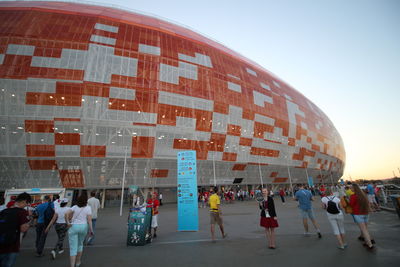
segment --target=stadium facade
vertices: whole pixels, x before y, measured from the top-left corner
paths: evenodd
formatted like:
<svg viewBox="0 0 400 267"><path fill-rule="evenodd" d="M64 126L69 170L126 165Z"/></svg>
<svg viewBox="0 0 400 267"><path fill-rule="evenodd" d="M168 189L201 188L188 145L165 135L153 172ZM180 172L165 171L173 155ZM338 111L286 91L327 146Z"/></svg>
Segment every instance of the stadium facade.
<svg viewBox="0 0 400 267"><path fill-rule="evenodd" d="M273 184L306 182L308 177L313 177L314 183L337 181L343 174L345 152L341 137L327 116L313 103L282 80L248 59L220 44L186 28L153 17L108 7L62 2L0 2L0 190L11 188L53 187L80 188L120 188L126 155L126 184L144 187L176 187L177 151L196 150L198 162L198 185L207 185L215 183L220 185L243 184Z"/></svg>

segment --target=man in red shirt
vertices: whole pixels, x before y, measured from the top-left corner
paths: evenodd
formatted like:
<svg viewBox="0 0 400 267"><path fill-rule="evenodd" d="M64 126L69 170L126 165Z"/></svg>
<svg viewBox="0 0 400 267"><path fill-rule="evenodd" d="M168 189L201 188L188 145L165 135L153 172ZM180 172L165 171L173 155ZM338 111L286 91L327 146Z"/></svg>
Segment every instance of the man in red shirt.
<svg viewBox="0 0 400 267"><path fill-rule="evenodd" d="M7 233L15 231L13 236L8 235L7 240L4 241L4 244L0 244L0 266L13 266L16 260L19 251L20 245L20 233L28 232L29 226L29 215L28 211L24 209L31 201L31 196L25 192L20 194L16 197L15 202L12 208L8 208L2 211L0 215L4 221L4 225L2 225L3 230L7 232ZM8 232L6 228L10 230Z"/></svg>
<svg viewBox="0 0 400 267"><path fill-rule="evenodd" d="M152 198L147 201L148 206L150 206L151 204L152 210L152 219L151 226L153 230L153 238L156 238L157 236L156 232L158 227L158 209L160 205L160 203L158 199L157 198L157 194L155 191L152 196Z"/></svg>

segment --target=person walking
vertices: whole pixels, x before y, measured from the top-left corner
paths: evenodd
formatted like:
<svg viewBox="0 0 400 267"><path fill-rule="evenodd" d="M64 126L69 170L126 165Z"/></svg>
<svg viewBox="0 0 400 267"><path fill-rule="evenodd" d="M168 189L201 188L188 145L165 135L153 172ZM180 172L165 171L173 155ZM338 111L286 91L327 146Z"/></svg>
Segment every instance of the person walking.
<svg viewBox="0 0 400 267"><path fill-rule="evenodd" d="M212 187L210 190L211 195L209 198L210 214L211 234L212 242L214 243L216 242L215 237L215 226L216 222L218 224L223 238L224 238L228 235L224 233L224 229L222 217L221 218L222 213L220 205L220 198L217 193L218 193L218 187Z"/></svg>
<svg viewBox="0 0 400 267"><path fill-rule="evenodd" d="M64 251L63 247L64 243L64 240L68 230L68 226L65 220L65 215L69 210L70 209L67 205L69 200L66 198L60 200L59 208L55 208L55 213L52 219L49 224L45 230L46 235L48 233L52 225L55 223L55 228L57 235L58 238L55 246L51 253L52 258L55 259L57 254L62 254Z"/></svg>
<svg viewBox="0 0 400 267"><path fill-rule="evenodd" d="M353 183L351 187L354 194L350 196L350 203L349 203L352 208L352 214L354 222L358 225L362 234L359 239L364 241L364 246L371 250L375 248L373 245L374 241L371 238L368 228L369 210L370 208L368 199L366 195L360 188L357 184Z"/></svg>
<svg viewBox="0 0 400 267"><path fill-rule="evenodd" d="M269 243L269 249L274 249L276 248L275 241L275 231L273 230L279 226L278 224L276 212L273 197L269 196L269 192L267 188L263 188L262 191L263 197L264 197L263 201L259 202L259 207L261 210L260 226L265 228L266 236Z"/></svg>
<svg viewBox="0 0 400 267"><path fill-rule="evenodd" d="M298 190L295 195L295 200L299 202L299 208L303 221L304 231L305 229L304 235L306 236L310 235L308 225L308 219L310 219L313 225L317 232L318 238L322 237L319 227L315 219L314 213L312 207L312 203L313 199L312 195L310 191L304 189L304 185L300 185Z"/></svg>
<svg viewBox="0 0 400 267"><path fill-rule="evenodd" d="M282 203L285 204L285 192L283 188L280 188L279 194L281 198Z"/></svg>
<svg viewBox="0 0 400 267"><path fill-rule="evenodd" d="M31 202L31 196L25 192L20 194L16 197L15 202L12 208L3 209L0 213L0 233L1 237L0 246L0 267L11 267L15 264L17 256L19 252L21 239L20 237L21 233L27 232L29 228L29 213L25 209Z"/></svg>
<svg viewBox="0 0 400 267"><path fill-rule="evenodd" d="M326 192L326 196L321 199L322 206L326 211L327 216L330 223L332 227L334 234L337 239L339 244L338 248L344 250L347 246L345 239L344 218L341 205L340 204L340 199L333 194L331 189L327 187Z"/></svg>
<svg viewBox="0 0 400 267"><path fill-rule="evenodd" d="M88 206L90 206L92 213L92 229L93 233L92 235L88 237L86 244L88 245L92 245L95 238L95 231L98 215L98 211L100 207L100 203L99 199L95 198L96 194L93 190L91 193L91 197L89 198L87 202Z"/></svg>
<svg viewBox="0 0 400 267"><path fill-rule="evenodd" d="M163 204L162 202L163 196L161 192L159 194L159 201L161 207Z"/></svg>
<svg viewBox="0 0 400 267"><path fill-rule="evenodd" d="M48 225L53 217L54 213L54 205L51 201L51 200L50 196L46 195L44 198L43 203L37 206L36 209L37 218L36 231L36 243L35 241L36 249L36 256L39 257L43 256L43 252L47 236L47 234L45 230Z"/></svg>
<svg viewBox="0 0 400 267"><path fill-rule="evenodd" d="M67 224L69 228L68 233L69 237L70 257L70 267L79 267L81 264L81 259L83 252L83 243L87 234L93 235L92 220L92 213L91 209L87 204L87 199L86 195L82 195L78 197L77 204L72 207L65 215L65 219Z"/></svg>

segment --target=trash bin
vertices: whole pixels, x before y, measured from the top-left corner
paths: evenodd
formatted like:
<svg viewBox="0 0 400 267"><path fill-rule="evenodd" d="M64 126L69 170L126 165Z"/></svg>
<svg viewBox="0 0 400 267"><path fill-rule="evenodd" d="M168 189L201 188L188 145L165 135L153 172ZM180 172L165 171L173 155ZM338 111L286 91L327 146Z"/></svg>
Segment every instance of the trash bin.
<svg viewBox="0 0 400 267"><path fill-rule="evenodd" d="M128 222L128 227L127 246L143 246L152 241L151 228L152 212L152 208L148 207L140 207L136 208L131 208L129 213Z"/></svg>
<svg viewBox="0 0 400 267"><path fill-rule="evenodd" d="M396 210L399 217L400 219L400 195L390 195L393 205Z"/></svg>

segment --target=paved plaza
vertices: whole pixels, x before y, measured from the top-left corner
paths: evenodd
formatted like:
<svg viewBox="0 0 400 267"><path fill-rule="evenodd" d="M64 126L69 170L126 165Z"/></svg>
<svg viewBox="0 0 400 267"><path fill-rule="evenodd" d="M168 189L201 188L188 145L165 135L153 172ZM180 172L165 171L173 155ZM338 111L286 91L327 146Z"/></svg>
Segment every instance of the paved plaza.
<svg viewBox="0 0 400 267"><path fill-rule="evenodd" d="M297 202L288 199L286 204L282 205L280 199L275 198L276 207L280 226L277 230L277 250L268 249L263 229L259 225L259 209L256 201L235 202L234 204L223 204L222 208L225 228L229 236L225 239L218 239L216 243L211 242L210 237L208 209L199 209L199 220L200 230L196 232L177 232L177 211L176 204L167 204L160 207L158 236L152 243L142 247L126 247L128 207L124 212L122 217L119 216L119 208L107 208L100 211L96 231L96 239L93 246L85 247L81 266L164 266L272 266L297 266L321 266L325 267L336 266L400 266L400 220L395 213L384 211L370 215L370 232L377 242L375 252L367 251L357 239L359 231L349 215L345 215L345 223L346 235L349 246L345 251L337 249L336 239L333 235L325 213L320 207L319 197L314 204L315 214L323 235L320 240L311 226L313 235L307 237L303 236L303 228L297 207ZM35 257L34 245L35 229L30 229L28 236L24 239L22 247L16 266L64 266L69 266L69 253L68 249L54 260L50 259L50 251L56 240L56 234L53 228L50 232L46 243L45 256L40 258ZM217 228L216 234L220 237L220 233ZM68 240L64 243L68 246Z"/></svg>

